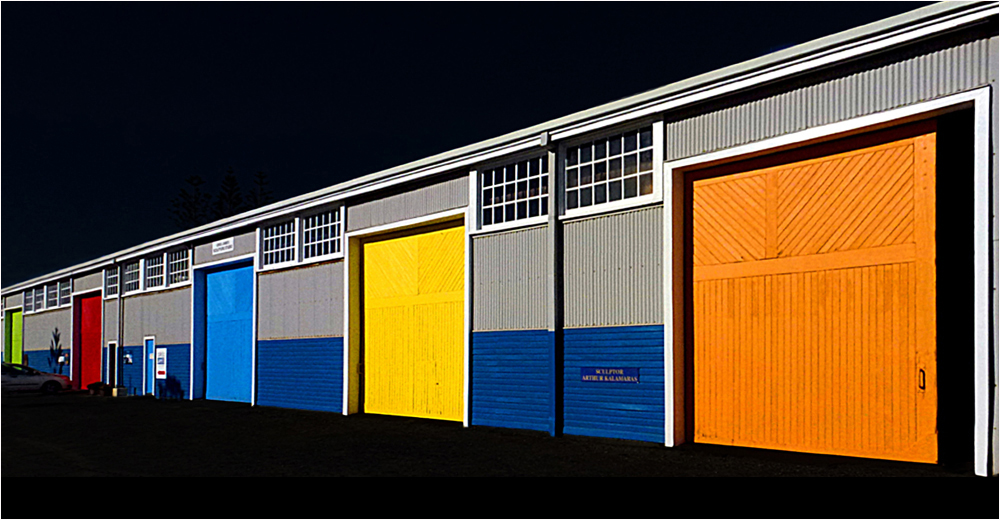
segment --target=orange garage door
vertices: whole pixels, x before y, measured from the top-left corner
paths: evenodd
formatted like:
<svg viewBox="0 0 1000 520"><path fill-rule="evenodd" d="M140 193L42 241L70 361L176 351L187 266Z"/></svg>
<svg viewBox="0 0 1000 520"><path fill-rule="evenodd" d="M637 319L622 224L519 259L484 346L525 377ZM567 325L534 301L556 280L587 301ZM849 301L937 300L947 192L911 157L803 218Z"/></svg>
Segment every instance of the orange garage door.
<svg viewBox="0 0 1000 520"><path fill-rule="evenodd" d="M692 192L695 442L935 463L937 459L935 212L935 135L931 126L922 135L779 166L693 181Z"/></svg>

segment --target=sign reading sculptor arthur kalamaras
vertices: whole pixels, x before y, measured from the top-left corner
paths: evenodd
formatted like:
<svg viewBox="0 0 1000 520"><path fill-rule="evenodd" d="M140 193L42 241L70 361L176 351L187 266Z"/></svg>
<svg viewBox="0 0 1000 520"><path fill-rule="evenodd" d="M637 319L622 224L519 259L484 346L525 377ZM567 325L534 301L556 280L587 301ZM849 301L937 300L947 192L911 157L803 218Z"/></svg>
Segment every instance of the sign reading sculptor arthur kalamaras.
<svg viewBox="0 0 1000 520"><path fill-rule="evenodd" d="M591 383L628 383L639 384L639 368L582 368L581 371L582 382Z"/></svg>

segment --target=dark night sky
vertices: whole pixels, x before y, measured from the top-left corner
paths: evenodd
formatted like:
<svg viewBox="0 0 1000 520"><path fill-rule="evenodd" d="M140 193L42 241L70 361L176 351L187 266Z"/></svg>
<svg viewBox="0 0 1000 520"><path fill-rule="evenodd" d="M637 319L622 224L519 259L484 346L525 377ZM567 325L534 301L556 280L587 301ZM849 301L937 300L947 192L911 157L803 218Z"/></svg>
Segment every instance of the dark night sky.
<svg viewBox="0 0 1000 520"><path fill-rule="evenodd" d="M231 165L247 186L254 171L267 171L278 200L510 132L916 8L925 3L748 3L536 4L144 3L4 3L2 22L2 285L9 285L179 231L170 219L169 206L187 176L201 174L211 192Z"/></svg>

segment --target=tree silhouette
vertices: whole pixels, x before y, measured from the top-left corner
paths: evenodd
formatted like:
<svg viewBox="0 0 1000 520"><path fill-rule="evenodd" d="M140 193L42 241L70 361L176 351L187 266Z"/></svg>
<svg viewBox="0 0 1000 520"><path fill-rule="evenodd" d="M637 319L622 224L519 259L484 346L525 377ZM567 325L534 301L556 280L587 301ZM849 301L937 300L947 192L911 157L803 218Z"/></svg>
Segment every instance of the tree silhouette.
<svg viewBox="0 0 1000 520"><path fill-rule="evenodd" d="M248 196L248 209L256 209L275 202L272 191L267 188L269 181L266 173L259 171L255 175L253 181L254 186Z"/></svg>
<svg viewBox="0 0 1000 520"><path fill-rule="evenodd" d="M276 201L269 187L270 182L267 173L259 170L253 177L253 185L245 198L238 178L233 168L229 167L220 185L219 191L215 197L201 190L207 182L196 174L187 179L178 196L172 200L171 216L176 226L182 231L207 224L215 220L228 218L250 210L266 206Z"/></svg>
<svg viewBox="0 0 1000 520"><path fill-rule="evenodd" d="M232 167L229 167L213 206L213 215L215 219L222 219L234 216L245 211L244 202L239 182L234 172Z"/></svg>
<svg viewBox="0 0 1000 520"><path fill-rule="evenodd" d="M185 180L187 186L181 188L180 193L172 202L172 217L176 225L183 229L198 227L209 222L209 207L211 200L211 195L202 192L201 187L206 183L199 175L192 175Z"/></svg>

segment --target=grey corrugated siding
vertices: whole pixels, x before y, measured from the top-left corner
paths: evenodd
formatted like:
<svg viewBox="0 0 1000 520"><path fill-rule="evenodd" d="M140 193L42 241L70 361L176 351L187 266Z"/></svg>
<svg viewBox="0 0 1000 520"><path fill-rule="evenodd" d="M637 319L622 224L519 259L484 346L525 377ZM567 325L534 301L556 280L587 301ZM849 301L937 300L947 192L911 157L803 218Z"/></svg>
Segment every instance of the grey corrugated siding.
<svg viewBox="0 0 1000 520"><path fill-rule="evenodd" d="M671 122L667 126L667 160L675 160L728 148L933 99L983 86L989 83L989 39L980 39L947 48L931 51L890 63L871 65L875 67L735 106Z"/></svg>
<svg viewBox="0 0 1000 520"><path fill-rule="evenodd" d="M420 217L467 206L469 197L468 175L459 177L420 188L355 205L349 205L347 211L349 232Z"/></svg>
<svg viewBox="0 0 1000 520"><path fill-rule="evenodd" d="M258 281L259 307L258 338L262 340L295 339L326 337L343 337L343 326L344 308L343 261L303 268L261 274Z"/></svg>
<svg viewBox="0 0 1000 520"><path fill-rule="evenodd" d="M58 328L61 335L61 343L64 349L70 348L72 341L72 308L44 312L36 314L27 314L23 316L23 352L46 350L47 352L50 347L54 329Z"/></svg>
<svg viewBox="0 0 1000 520"><path fill-rule="evenodd" d="M108 341L117 341L119 321L118 317L119 313L119 302L116 298L109 300L105 300L103 306L103 313L102 317L103 323L103 344L106 348Z"/></svg>
<svg viewBox="0 0 1000 520"><path fill-rule="evenodd" d="M155 336L157 345L191 344L191 287L176 290L152 293L126 298L124 302L124 333L123 346L131 346L142 345L144 336Z"/></svg>
<svg viewBox="0 0 1000 520"><path fill-rule="evenodd" d="M474 328L476 332L511 330L544 330L548 328L547 282L550 269L547 265L548 255L547 226L475 237L473 242Z"/></svg>
<svg viewBox="0 0 1000 520"><path fill-rule="evenodd" d="M626 212L600 216L567 223L564 230L564 255L565 327L590 327L663 324L663 207L657 206Z"/></svg>
<svg viewBox="0 0 1000 520"><path fill-rule="evenodd" d="M79 277L74 278L73 283L73 292L81 292L96 289L101 289L103 282L103 272L96 272L98 273L93 273Z"/></svg>
<svg viewBox="0 0 1000 520"><path fill-rule="evenodd" d="M212 256L213 242L224 240L230 237L221 237L209 243L200 245L195 247L194 258L195 265L215 262L248 254L253 253L257 250L256 239L256 231L252 231L234 236L234 251Z"/></svg>
<svg viewBox="0 0 1000 520"><path fill-rule="evenodd" d="M18 293L13 295L7 296L5 299L5 309L8 309L16 307L21 307L23 299L23 293Z"/></svg>

